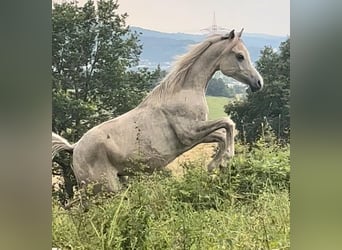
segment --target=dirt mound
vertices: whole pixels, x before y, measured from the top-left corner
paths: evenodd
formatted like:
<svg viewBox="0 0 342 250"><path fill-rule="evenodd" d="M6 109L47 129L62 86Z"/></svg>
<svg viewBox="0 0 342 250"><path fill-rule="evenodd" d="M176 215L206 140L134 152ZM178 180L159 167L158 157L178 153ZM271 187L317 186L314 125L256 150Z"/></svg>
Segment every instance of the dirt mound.
<svg viewBox="0 0 342 250"><path fill-rule="evenodd" d="M183 169L181 165L186 162L193 162L200 163L205 168L212 158L216 145L217 144L214 143L210 144L200 144L192 149L186 152L177 158L165 167L173 172L171 173L175 176L182 176L183 174Z"/></svg>

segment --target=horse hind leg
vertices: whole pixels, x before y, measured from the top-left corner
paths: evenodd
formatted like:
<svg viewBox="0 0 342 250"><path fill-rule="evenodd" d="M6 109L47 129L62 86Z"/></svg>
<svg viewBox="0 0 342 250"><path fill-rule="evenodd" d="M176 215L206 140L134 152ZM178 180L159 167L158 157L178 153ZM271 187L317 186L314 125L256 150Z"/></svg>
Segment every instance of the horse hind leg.
<svg viewBox="0 0 342 250"><path fill-rule="evenodd" d="M107 172L105 181L104 185L105 191L110 192L117 192L122 188L122 184L121 183L120 178L118 175L118 171L112 167L110 168L112 169L108 169Z"/></svg>
<svg viewBox="0 0 342 250"><path fill-rule="evenodd" d="M113 165L108 156L108 152L107 147L104 143L95 143L88 146L87 144L85 148L80 148L81 145L74 150L73 160L75 171L74 171L77 176L78 182L84 181L90 193L96 194L100 192L118 192L121 188L120 178L119 177L117 168Z"/></svg>
<svg viewBox="0 0 342 250"><path fill-rule="evenodd" d="M118 175L118 171L111 165L106 167L103 163L101 164L95 164L91 166L82 165L82 171L78 171L78 175L76 177L80 189L92 195L95 195L102 192L112 192L114 193L120 190L122 186L121 183L121 179Z"/></svg>
<svg viewBox="0 0 342 250"><path fill-rule="evenodd" d="M93 178L92 185L92 190L91 190L94 195L104 192L109 193L113 193L117 192L122 188L121 179L118 175L116 170L112 166L111 168L107 168L101 175L95 178Z"/></svg>

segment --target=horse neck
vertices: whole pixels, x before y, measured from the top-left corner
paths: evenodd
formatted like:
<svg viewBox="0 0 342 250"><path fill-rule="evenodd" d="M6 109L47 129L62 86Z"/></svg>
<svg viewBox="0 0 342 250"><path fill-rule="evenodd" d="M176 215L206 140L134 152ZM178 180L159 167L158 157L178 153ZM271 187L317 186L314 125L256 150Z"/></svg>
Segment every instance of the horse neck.
<svg viewBox="0 0 342 250"><path fill-rule="evenodd" d="M221 54L223 50L222 46L224 46L221 41L210 45L196 60L190 67L186 72L186 75L182 81L177 81L177 72L173 72L162 81L137 107L155 106L159 106L166 102L172 102L174 96L179 94L185 90L186 92L191 91L191 97L196 99L199 95L204 97L208 81L210 80L213 75L219 68L219 62Z"/></svg>
<svg viewBox="0 0 342 250"><path fill-rule="evenodd" d="M219 69L219 61L222 50L218 45L214 44L207 49L207 50L202 53L198 59L197 59L189 70L185 79L183 83L183 89L190 89L199 93L205 94L208 82L212 77L215 72Z"/></svg>

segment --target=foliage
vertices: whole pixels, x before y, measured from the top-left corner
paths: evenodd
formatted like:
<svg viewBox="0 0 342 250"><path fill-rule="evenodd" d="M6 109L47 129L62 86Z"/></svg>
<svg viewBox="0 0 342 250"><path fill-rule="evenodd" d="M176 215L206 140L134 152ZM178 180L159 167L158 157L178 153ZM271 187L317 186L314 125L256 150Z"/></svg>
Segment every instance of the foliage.
<svg viewBox="0 0 342 250"><path fill-rule="evenodd" d="M233 97L235 96L235 93L233 88L229 88L225 82L220 78L211 78L209 81L206 93L206 95L211 96Z"/></svg>
<svg viewBox="0 0 342 250"><path fill-rule="evenodd" d="M158 85L159 85L162 79L167 75L167 71L166 70L162 70L159 64L158 64L156 69L155 70L153 74L154 78L153 77L154 81L153 83L152 81L151 87L150 89L152 90L154 88Z"/></svg>
<svg viewBox="0 0 342 250"><path fill-rule="evenodd" d="M185 176L181 178L172 177L163 172L150 175L138 174L130 180L125 188L115 195L109 196L89 197L89 209L86 213L76 205L69 210L62 209L57 202L53 199L53 246L65 249L219 249L276 249L289 248L289 146L277 146L271 141L260 140L250 147L238 144L236 149L237 153L232 163L219 173L208 175L207 171L196 163L189 163L184 165Z"/></svg>
<svg viewBox="0 0 342 250"><path fill-rule="evenodd" d="M137 32L131 32L125 21L128 15L118 13L118 2L111 0L99 0L95 8L94 1L89 0L82 7L73 2L55 3L52 12L52 70L53 84L52 88L53 130L71 141L77 141L84 132L103 121L126 112L136 106L146 94L154 80L157 76L145 69L131 70L138 62L142 47L139 43Z"/></svg>
<svg viewBox="0 0 342 250"><path fill-rule="evenodd" d="M287 142L289 141L290 133L290 116L289 111L290 105L289 101L290 91L290 40L289 38L279 46L279 52L275 52L271 47L265 47L261 53L261 57L256 63L256 67L264 79L264 89L255 93L248 93L247 100L237 101L225 107L225 112L230 115L233 120L237 122L237 129L241 132L240 135L245 135L245 139L249 142L257 140L261 136L263 125L264 127L267 123L273 131L275 131L278 138Z"/></svg>

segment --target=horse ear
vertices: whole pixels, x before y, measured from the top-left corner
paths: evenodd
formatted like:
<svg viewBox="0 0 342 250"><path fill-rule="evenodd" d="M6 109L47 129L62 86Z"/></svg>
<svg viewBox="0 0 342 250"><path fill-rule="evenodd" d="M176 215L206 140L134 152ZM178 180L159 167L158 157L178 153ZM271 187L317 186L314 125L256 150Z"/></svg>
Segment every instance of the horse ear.
<svg viewBox="0 0 342 250"><path fill-rule="evenodd" d="M227 39L233 39L235 37L235 33L234 29L229 33L228 33L221 37L222 40Z"/></svg>
<svg viewBox="0 0 342 250"><path fill-rule="evenodd" d="M239 33L238 32L238 37L241 38L241 36L244 30L244 29L243 27Z"/></svg>
<svg viewBox="0 0 342 250"><path fill-rule="evenodd" d="M228 37L229 39L233 39L235 36L235 30L234 29L229 33Z"/></svg>

